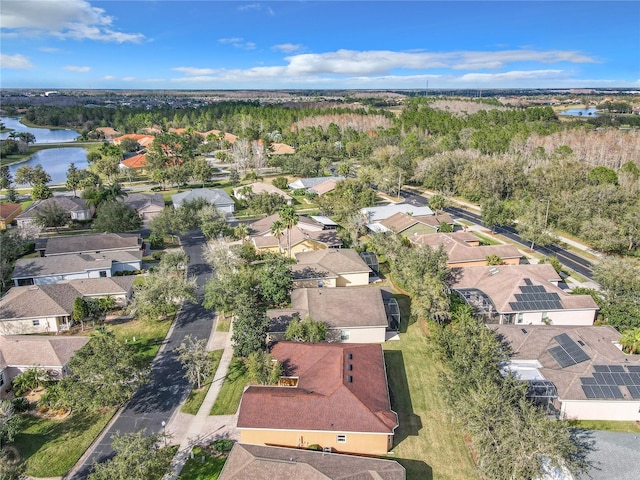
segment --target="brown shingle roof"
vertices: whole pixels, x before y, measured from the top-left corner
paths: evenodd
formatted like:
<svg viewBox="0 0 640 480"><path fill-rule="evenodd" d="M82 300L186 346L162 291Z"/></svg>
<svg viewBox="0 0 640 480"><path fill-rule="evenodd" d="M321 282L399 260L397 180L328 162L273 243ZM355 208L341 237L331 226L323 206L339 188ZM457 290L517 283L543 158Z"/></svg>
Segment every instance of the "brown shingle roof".
<svg viewBox="0 0 640 480"><path fill-rule="evenodd" d="M298 265L317 266L321 267L337 274L370 272L371 270L356 251L352 249L328 249L322 250L296 253L296 258Z"/></svg>
<svg viewBox="0 0 640 480"><path fill-rule="evenodd" d="M46 199L36 201L16 218L20 219L35 218L40 210L47 205L55 204L68 213L74 212L85 211L89 210L85 200L80 198L65 196L57 196Z"/></svg>
<svg viewBox="0 0 640 480"><path fill-rule="evenodd" d="M443 222L449 224L453 223L453 219L448 215L437 215L415 216L407 215L406 213L398 212L390 217L381 221L380 224L389 229L397 232L401 232L418 223L421 223L431 227L436 228Z"/></svg>
<svg viewBox="0 0 640 480"><path fill-rule="evenodd" d="M95 234L51 237L47 239L45 254L50 255L89 252L95 252L107 250L123 250L130 249L134 250L140 248L139 242L140 234L116 233L101 233Z"/></svg>
<svg viewBox="0 0 640 480"><path fill-rule="evenodd" d="M268 310L267 314L271 320L270 331L284 331L294 312L298 312L298 316L303 319L308 315L315 320L326 323L332 328L348 327L352 328L363 327L386 327L388 323L381 289L377 287L351 287L347 288L300 288L292 290L291 299L292 309L276 309Z"/></svg>
<svg viewBox="0 0 640 480"><path fill-rule="evenodd" d="M514 312L509 302L517 302L515 295L521 293L520 287L527 284L525 280L531 281L533 285L542 285L547 293L554 293L558 295L563 310L598 309L597 305L590 295L570 295L550 282L559 282L561 279L552 266L548 264L522 264L520 265L481 266L474 267L452 268L452 275L454 281L450 287L454 289L476 289L481 291L491 299L496 308L497 312L502 313ZM544 309L550 311L554 309Z"/></svg>
<svg viewBox="0 0 640 480"><path fill-rule="evenodd" d="M57 367L63 367L78 349L85 345L91 338L87 336L48 336L26 335L9 335L0 337L0 348L6 365L19 367L28 366Z"/></svg>
<svg viewBox="0 0 640 480"><path fill-rule="evenodd" d="M310 430L391 434L398 425L397 416L391 409L383 355L381 346L370 344L341 344L331 343L317 344L286 342L278 342L270 353L287 367L285 375L298 377L298 387L251 386L244 392L239 410L238 428Z"/></svg>
<svg viewBox="0 0 640 480"><path fill-rule="evenodd" d="M298 480L302 479L309 480L406 480L405 469L396 461L350 455L318 452L307 450L236 443L225 463L224 467L218 480Z"/></svg>
<svg viewBox="0 0 640 480"><path fill-rule="evenodd" d="M9 218L17 213L19 213L21 209L21 205L13 203L0 203L0 220L4 220Z"/></svg>
<svg viewBox="0 0 640 480"><path fill-rule="evenodd" d="M448 256L448 264L467 262L482 261L491 255L496 255L503 259L508 259L519 258L522 256L516 247L509 245L500 245L470 246L467 241L458 236L454 233L439 233L430 235L420 235L419 238L409 238L414 243L425 245L434 248L442 245ZM463 232L459 232L466 236L467 234ZM477 240L479 239L472 235Z"/></svg>

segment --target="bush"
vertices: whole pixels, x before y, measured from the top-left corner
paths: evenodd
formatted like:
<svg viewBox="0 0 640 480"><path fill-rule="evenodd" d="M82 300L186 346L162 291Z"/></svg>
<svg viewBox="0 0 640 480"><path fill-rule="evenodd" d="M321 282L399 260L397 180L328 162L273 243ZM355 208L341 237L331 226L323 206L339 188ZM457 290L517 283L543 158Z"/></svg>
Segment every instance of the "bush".
<svg viewBox="0 0 640 480"><path fill-rule="evenodd" d="M159 234L156 232L152 232L149 237L150 248L154 250L156 250L164 248L164 236Z"/></svg>
<svg viewBox="0 0 640 480"><path fill-rule="evenodd" d="M31 407L31 404L26 398L22 397L17 397L12 401L13 407L15 412L20 413L28 411Z"/></svg>
<svg viewBox="0 0 640 480"><path fill-rule="evenodd" d="M22 255L27 255L32 253L35 252L35 243L30 241L31 242L25 242L22 247Z"/></svg>
<svg viewBox="0 0 640 480"><path fill-rule="evenodd" d="M157 252L153 252L151 256L152 256L152 258L158 261L160 260L165 253L164 251L155 251Z"/></svg>
<svg viewBox="0 0 640 480"><path fill-rule="evenodd" d="M215 440L211 443L211 447L217 452L228 452L232 449L234 444L233 440L232 440L224 438L223 439L219 439Z"/></svg>
<svg viewBox="0 0 640 480"><path fill-rule="evenodd" d="M152 186L150 190L154 192L157 192L162 190L162 187L160 186L154 186L153 188Z"/></svg>
<svg viewBox="0 0 640 480"><path fill-rule="evenodd" d="M277 177L272 180L272 184L277 188L281 189L282 190L287 189L288 185L288 181L286 177L278 176L280 177Z"/></svg>
<svg viewBox="0 0 640 480"><path fill-rule="evenodd" d="M306 194L306 190L303 188L299 188L301 189L296 189L293 191L293 195L296 196L303 196Z"/></svg>

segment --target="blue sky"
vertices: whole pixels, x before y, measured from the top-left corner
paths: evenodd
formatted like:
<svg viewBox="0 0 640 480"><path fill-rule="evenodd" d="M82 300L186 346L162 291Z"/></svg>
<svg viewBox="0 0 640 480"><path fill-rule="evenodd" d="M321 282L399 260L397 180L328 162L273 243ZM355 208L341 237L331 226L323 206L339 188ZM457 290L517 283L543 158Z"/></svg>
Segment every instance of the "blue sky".
<svg viewBox="0 0 640 480"><path fill-rule="evenodd" d="M497 1L282 1L260 2L255 1L165 0L92 1L82 0L3 0L0 12L1 44L1 88L220 89L416 89L501 88L566 88L625 87L640 88L640 1Z"/></svg>

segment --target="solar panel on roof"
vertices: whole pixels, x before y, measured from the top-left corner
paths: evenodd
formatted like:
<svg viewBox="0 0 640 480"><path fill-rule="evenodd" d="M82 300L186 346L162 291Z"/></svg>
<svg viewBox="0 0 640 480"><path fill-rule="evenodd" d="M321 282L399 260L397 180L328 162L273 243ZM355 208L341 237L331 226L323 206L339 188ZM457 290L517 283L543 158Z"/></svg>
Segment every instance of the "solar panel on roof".
<svg viewBox="0 0 640 480"><path fill-rule="evenodd" d="M581 383L583 385L593 385L597 384L597 381L592 377L580 377Z"/></svg>
<svg viewBox="0 0 640 480"><path fill-rule="evenodd" d="M610 365L609 368L611 372L617 372L621 373L625 372L625 371L622 365Z"/></svg>
<svg viewBox="0 0 640 480"><path fill-rule="evenodd" d="M548 350L548 351L560 366L563 368L573 365L576 363L566 352L563 348L558 346L559 347L554 347Z"/></svg>
<svg viewBox="0 0 640 480"><path fill-rule="evenodd" d="M528 278L525 278L524 281L526 285L529 285L527 286L533 285L532 281Z"/></svg>
<svg viewBox="0 0 640 480"><path fill-rule="evenodd" d="M630 372L636 373L640 373L640 365L627 365L627 370Z"/></svg>
<svg viewBox="0 0 640 480"><path fill-rule="evenodd" d="M611 373L615 385L624 385L624 380L623 382L622 374L615 372L617 373Z"/></svg>
<svg viewBox="0 0 640 480"><path fill-rule="evenodd" d="M633 380L635 385L640 385L640 373L631 373L630 375Z"/></svg>
<svg viewBox="0 0 640 480"><path fill-rule="evenodd" d="M627 386L627 388L629 391L629 392L633 399L640 399L640 387L638 386Z"/></svg>
<svg viewBox="0 0 640 480"><path fill-rule="evenodd" d="M597 397L593 390L593 387L584 385L583 384L582 389L584 393L587 398L597 398Z"/></svg>
<svg viewBox="0 0 640 480"><path fill-rule="evenodd" d="M593 367L596 372L610 372L609 366L607 365L594 365Z"/></svg>
<svg viewBox="0 0 640 480"><path fill-rule="evenodd" d="M582 348L577 344L566 334L563 334L552 337L560 346L548 349L549 352L562 368L589 360L590 358Z"/></svg>

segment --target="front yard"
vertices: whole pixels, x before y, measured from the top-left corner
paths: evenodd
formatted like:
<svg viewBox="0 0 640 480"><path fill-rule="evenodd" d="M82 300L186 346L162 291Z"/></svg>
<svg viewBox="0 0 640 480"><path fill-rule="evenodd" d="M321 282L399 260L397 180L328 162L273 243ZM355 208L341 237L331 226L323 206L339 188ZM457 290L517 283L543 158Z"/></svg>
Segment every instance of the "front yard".
<svg viewBox="0 0 640 480"><path fill-rule="evenodd" d="M248 376L242 360L234 357L231 363L226 377L221 388L218 396L209 415L231 415L235 414L239 406L244 388L249 382Z"/></svg>

